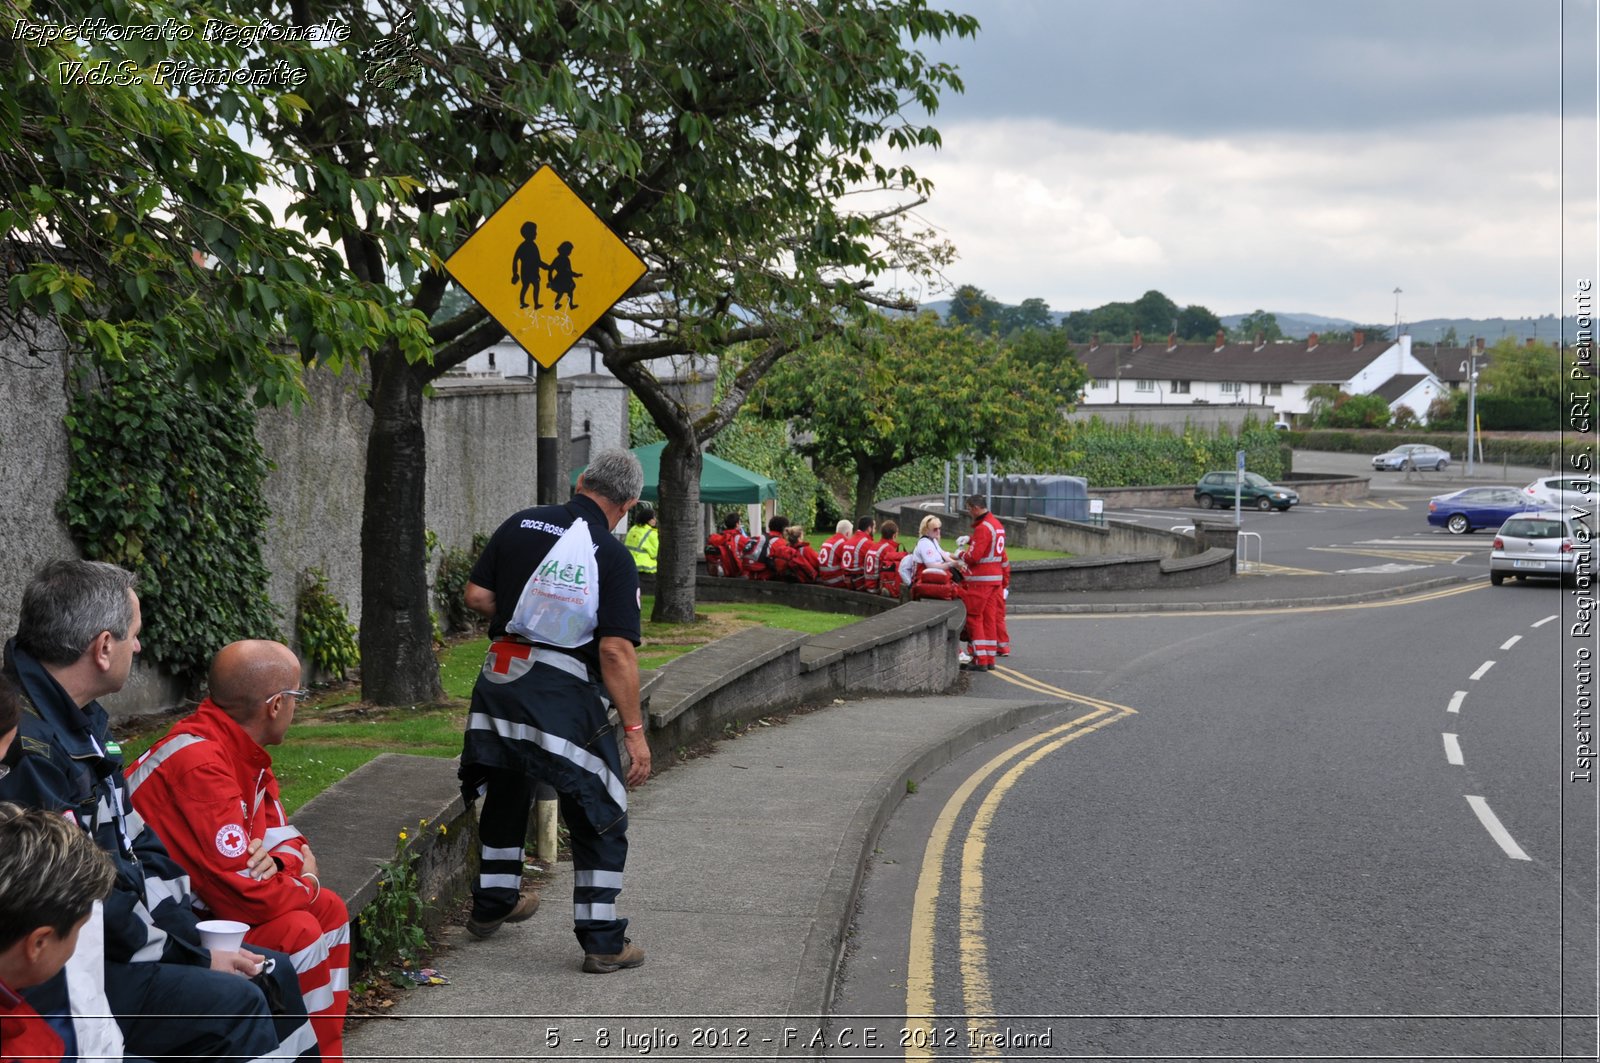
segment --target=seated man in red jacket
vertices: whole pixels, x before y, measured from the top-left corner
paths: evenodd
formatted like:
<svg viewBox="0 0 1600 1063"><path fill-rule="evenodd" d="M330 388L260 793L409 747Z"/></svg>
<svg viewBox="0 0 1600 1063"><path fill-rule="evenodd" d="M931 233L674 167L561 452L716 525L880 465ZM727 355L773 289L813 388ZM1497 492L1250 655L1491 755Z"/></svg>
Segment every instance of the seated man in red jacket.
<svg viewBox="0 0 1600 1063"><path fill-rule="evenodd" d="M737 578L743 574L741 558L744 544L750 539L740 529L739 514L731 511L722 520L722 530L709 536L705 552L708 575L729 578Z"/></svg>
<svg viewBox="0 0 1600 1063"><path fill-rule="evenodd" d="M75 951L79 932L93 914L94 904L110 892L116 873L110 860L72 820L63 815L0 802L0 1061L61 1059L64 1051L63 1039L16 992L43 983L56 975ZM0 728L0 743L7 733Z"/></svg>
<svg viewBox="0 0 1600 1063"><path fill-rule="evenodd" d="M818 550L819 558L819 582L823 585L848 589L850 585L850 572L846 569L845 547L854 538L854 530L851 520L841 520L837 522L835 534L826 539Z"/></svg>
<svg viewBox="0 0 1600 1063"><path fill-rule="evenodd" d="M343 1060L342 1032L347 1008L350 937L346 904L319 883L316 861L304 836L287 822L266 747L282 743L304 691L294 689L302 672L293 652L278 642L250 640L227 645L214 657L209 674L209 696L194 714L181 720L127 771L131 800L137 811L165 841L174 859L189 872L194 892L213 918L249 923L251 941L290 954L324 1061ZM250 871L250 857L263 848L274 858L257 873Z"/></svg>

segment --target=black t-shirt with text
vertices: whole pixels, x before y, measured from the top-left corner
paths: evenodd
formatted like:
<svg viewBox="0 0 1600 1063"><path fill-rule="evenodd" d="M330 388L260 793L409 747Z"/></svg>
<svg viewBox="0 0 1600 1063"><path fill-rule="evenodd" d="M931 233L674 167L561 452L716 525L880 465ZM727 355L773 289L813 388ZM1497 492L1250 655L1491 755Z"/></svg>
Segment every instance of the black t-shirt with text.
<svg viewBox="0 0 1600 1063"><path fill-rule="evenodd" d="M599 588L597 624L594 641L566 652L585 660L597 675L599 667L598 640L603 637L621 637L637 646L641 640L640 591L636 565L628 549L610 533L607 522L597 503L579 494L563 505L528 508L510 516L493 534L470 574L470 581L495 593L495 610L488 629L491 640L505 637L507 624L529 578L577 516L586 519L594 542Z"/></svg>

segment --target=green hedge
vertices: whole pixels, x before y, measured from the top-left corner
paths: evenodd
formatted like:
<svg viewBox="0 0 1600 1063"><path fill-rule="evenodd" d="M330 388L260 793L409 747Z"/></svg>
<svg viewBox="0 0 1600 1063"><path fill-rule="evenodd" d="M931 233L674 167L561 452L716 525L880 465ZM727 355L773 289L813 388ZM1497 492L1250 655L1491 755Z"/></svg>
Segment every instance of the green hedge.
<svg viewBox="0 0 1600 1063"><path fill-rule="evenodd" d="M1187 426L1181 433L1162 426L1111 424L1096 419L1073 426L1070 448L1047 468L1015 463L994 463L994 475L1029 474L1061 474L1085 477L1090 488L1163 485L1193 483L1205 472L1235 468L1237 450L1245 449L1247 468L1273 480L1289 470L1291 453L1280 432L1258 423L1246 425L1237 436L1225 427L1208 434ZM888 473L879 484L878 499L941 493L944 488L944 461L925 459ZM954 480L955 468L952 463L952 490L960 491Z"/></svg>
<svg viewBox="0 0 1600 1063"><path fill-rule="evenodd" d="M1186 426L1181 434L1160 426L1109 424L1094 420L1073 426L1071 454L1066 455L1058 472L1084 477L1092 488L1193 483L1207 472L1235 468L1237 450L1246 451L1246 468L1270 479L1280 478L1289 468L1282 433L1260 423L1247 423L1237 435L1224 426L1208 434Z"/></svg>
<svg viewBox="0 0 1600 1063"><path fill-rule="evenodd" d="M1316 429L1288 431L1289 443L1297 449L1378 455L1404 443L1426 442L1449 451L1454 461L1464 462L1467 449L1466 433L1359 431ZM1561 447L1556 440L1534 440L1485 437L1482 441L1483 460L1487 463L1504 462L1548 468L1552 457Z"/></svg>

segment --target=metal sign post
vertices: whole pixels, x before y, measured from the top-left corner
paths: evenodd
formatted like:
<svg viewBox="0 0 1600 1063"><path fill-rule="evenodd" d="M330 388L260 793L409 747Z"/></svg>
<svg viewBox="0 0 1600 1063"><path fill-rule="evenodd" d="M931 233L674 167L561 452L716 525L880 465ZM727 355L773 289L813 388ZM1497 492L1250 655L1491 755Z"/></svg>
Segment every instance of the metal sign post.
<svg viewBox="0 0 1600 1063"><path fill-rule="evenodd" d="M1236 529L1242 526L1242 482L1246 465L1246 453L1243 449L1236 451L1236 483L1234 512Z"/></svg>

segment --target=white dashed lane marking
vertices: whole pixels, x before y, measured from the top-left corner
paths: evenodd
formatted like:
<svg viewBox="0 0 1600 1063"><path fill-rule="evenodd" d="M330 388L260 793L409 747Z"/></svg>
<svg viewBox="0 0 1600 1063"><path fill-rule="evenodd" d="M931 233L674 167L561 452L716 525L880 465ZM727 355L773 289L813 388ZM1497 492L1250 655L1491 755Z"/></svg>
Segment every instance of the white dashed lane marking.
<svg viewBox="0 0 1600 1063"><path fill-rule="evenodd" d="M1510 637L1500 648L1502 650L1508 650L1521 640L1522 636L1519 635Z"/></svg>
<svg viewBox="0 0 1600 1063"><path fill-rule="evenodd" d="M1459 713L1462 704L1467 694L1467 691L1457 691L1453 693L1448 706L1447 711L1451 713Z"/></svg>
<svg viewBox="0 0 1600 1063"><path fill-rule="evenodd" d="M1465 763L1457 734L1444 733L1442 737L1448 764L1459 766Z"/></svg>
<svg viewBox="0 0 1600 1063"><path fill-rule="evenodd" d="M1550 615L1530 625L1533 628L1537 628L1558 619L1558 615Z"/></svg>
<svg viewBox="0 0 1600 1063"><path fill-rule="evenodd" d="M1481 823L1509 858L1526 861L1531 859L1510 835L1483 797L1472 795L1466 795L1466 799Z"/></svg>
<svg viewBox="0 0 1600 1063"><path fill-rule="evenodd" d="M1487 673L1496 663L1494 660L1488 660L1482 665L1471 675L1470 679L1475 681L1481 679L1483 675Z"/></svg>

